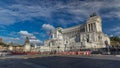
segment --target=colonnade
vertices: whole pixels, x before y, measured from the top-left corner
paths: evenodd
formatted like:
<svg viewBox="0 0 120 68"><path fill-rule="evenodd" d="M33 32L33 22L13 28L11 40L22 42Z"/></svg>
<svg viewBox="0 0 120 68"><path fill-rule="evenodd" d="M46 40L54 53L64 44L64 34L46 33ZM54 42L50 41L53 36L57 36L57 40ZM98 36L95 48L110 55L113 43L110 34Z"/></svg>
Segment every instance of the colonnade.
<svg viewBox="0 0 120 68"><path fill-rule="evenodd" d="M88 32L95 31L96 29L96 24L94 23L89 23L91 24L87 24L85 27L85 31Z"/></svg>

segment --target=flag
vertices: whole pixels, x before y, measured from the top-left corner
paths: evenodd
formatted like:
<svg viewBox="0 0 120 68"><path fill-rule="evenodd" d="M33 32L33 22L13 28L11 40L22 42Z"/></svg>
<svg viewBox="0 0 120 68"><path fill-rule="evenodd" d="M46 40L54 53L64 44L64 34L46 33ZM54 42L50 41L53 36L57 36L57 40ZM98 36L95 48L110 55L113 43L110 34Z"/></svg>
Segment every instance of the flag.
<svg viewBox="0 0 120 68"><path fill-rule="evenodd" d="M48 33L49 38L53 37L52 36L52 31L51 29Z"/></svg>
<svg viewBox="0 0 120 68"><path fill-rule="evenodd" d="M48 33L49 37L50 36L52 35L52 31L51 29Z"/></svg>
<svg viewBox="0 0 120 68"><path fill-rule="evenodd" d="M48 33L47 31L49 37L51 34L50 30Z"/></svg>

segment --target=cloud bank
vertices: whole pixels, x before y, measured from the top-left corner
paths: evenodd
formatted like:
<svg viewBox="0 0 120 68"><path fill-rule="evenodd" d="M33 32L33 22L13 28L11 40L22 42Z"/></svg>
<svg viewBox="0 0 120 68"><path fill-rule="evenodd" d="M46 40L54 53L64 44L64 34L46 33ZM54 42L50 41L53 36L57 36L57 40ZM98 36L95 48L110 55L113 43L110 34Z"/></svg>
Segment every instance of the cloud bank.
<svg viewBox="0 0 120 68"><path fill-rule="evenodd" d="M35 43L33 42L41 44L44 43L40 40L36 38L36 36L31 33L27 32L29 31L25 31L21 30L23 31L17 32L22 36L20 37L26 39L24 38L29 37L31 43Z"/></svg>
<svg viewBox="0 0 120 68"><path fill-rule="evenodd" d="M49 22L53 22L63 24L61 25L65 25L71 23L79 23L79 21L83 21L87 19L85 18L88 18L91 13L96 12L102 16L102 17L109 18L113 17L118 18L120 18L120 8L119 10L120 5L120 1L118 0L108 0L110 1L106 0L65 0L67 1L59 0L14 0L10 1L0 1L0 11L1 9L0 14L0 24L4 25L8 25L16 23L22 21L28 20L32 20L32 18L38 18L40 17Z"/></svg>

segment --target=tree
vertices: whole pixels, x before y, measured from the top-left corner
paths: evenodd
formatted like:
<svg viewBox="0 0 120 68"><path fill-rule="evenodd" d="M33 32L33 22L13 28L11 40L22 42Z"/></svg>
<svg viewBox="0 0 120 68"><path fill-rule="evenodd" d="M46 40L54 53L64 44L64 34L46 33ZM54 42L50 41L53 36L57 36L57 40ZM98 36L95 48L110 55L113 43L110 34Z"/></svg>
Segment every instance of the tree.
<svg viewBox="0 0 120 68"><path fill-rule="evenodd" d="M110 37L112 47L113 46L115 46L120 44L120 37L118 36L112 36L114 37Z"/></svg>
<svg viewBox="0 0 120 68"><path fill-rule="evenodd" d="M110 37L111 42L112 41L115 41L120 42L120 37L116 36L112 36L114 37Z"/></svg>
<svg viewBox="0 0 120 68"><path fill-rule="evenodd" d="M2 42L0 42L0 45L4 46L8 46L6 43Z"/></svg>

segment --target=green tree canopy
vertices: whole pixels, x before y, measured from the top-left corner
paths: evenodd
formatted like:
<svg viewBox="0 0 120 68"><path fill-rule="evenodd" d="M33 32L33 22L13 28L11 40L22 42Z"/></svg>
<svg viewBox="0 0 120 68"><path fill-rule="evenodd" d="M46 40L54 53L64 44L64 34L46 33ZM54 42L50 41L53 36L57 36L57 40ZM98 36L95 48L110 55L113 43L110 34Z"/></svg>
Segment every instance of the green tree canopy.
<svg viewBox="0 0 120 68"><path fill-rule="evenodd" d="M120 42L120 37L118 36L114 36L109 38L111 39L109 40L113 41Z"/></svg>

